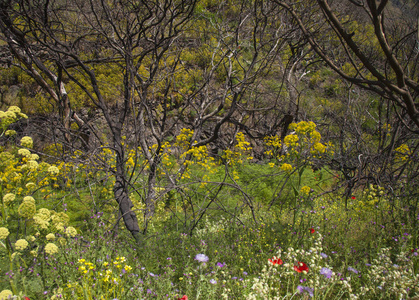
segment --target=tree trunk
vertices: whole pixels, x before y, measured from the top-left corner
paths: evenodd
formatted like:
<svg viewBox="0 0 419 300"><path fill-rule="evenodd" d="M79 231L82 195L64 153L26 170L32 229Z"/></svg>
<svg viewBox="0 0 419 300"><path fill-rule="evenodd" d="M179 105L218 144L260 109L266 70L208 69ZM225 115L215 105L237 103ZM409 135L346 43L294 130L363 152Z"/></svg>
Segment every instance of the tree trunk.
<svg viewBox="0 0 419 300"><path fill-rule="evenodd" d="M124 221L126 227L134 237L137 243L141 242L140 241L140 230L135 212L132 210L133 204L129 197L128 188L125 171L126 169L124 157L124 150L121 141L121 134L115 138L116 160L116 170L115 179L116 179L113 190L115 198L118 204L121 215Z"/></svg>

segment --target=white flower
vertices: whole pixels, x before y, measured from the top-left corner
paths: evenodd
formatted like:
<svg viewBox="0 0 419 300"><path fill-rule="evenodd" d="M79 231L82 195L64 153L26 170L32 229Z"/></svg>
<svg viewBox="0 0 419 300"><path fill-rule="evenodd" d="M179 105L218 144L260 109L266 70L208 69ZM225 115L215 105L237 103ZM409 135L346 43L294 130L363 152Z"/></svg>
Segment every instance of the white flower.
<svg viewBox="0 0 419 300"><path fill-rule="evenodd" d="M208 256L207 256L204 254L197 254L194 259L200 262L207 262L209 260Z"/></svg>

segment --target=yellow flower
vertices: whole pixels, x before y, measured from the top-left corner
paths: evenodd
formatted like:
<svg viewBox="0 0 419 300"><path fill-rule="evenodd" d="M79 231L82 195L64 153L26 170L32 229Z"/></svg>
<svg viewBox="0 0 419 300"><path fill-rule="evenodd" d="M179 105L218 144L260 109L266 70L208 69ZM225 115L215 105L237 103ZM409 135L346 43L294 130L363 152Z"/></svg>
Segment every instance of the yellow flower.
<svg viewBox="0 0 419 300"><path fill-rule="evenodd" d="M50 232L47 236L46 234L46 238L48 241L52 241L55 240L55 234L51 233Z"/></svg>
<svg viewBox="0 0 419 300"><path fill-rule="evenodd" d="M31 154L30 157L31 160L35 161L39 159L39 155L35 154Z"/></svg>
<svg viewBox="0 0 419 300"><path fill-rule="evenodd" d="M289 147L291 147L296 146L299 139L297 135L293 134L292 134L285 136L284 141L285 145Z"/></svg>
<svg viewBox="0 0 419 300"><path fill-rule="evenodd" d="M4 291L0 292L0 300L3 300L11 298L13 295L12 291L8 290L2 290Z"/></svg>
<svg viewBox="0 0 419 300"><path fill-rule="evenodd" d="M12 136L16 135L16 131L14 130L7 130L5 133L6 136Z"/></svg>
<svg viewBox="0 0 419 300"><path fill-rule="evenodd" d="M48 255L52 255L58 252L58 247L53 243L48 243L47 245L46 243L45 249L45 253L50 254Z"/></svg>
<svg viewBox="0 0 419 300"><path fill-rule="evenodd" d="M10 106L8 109L8 111L10 111L18 114L19 112L20 114L21 110L18 106Z"/></svg>
<svg viewBox="0 0 419 300"><path fill-rule="evenodd" d="M18 209L19 215L25 218L31 218L34 216L36 211L36 207L34 198L30 196L26 196L21 204Z"/></svg>
<svg viewBox="0 0 419 300"><path fill-rule="evenodd" d="M132 270L132 267L128 265L124 265L126 266L124 268L126 272L128 272Z"/></svg>
<svg viewBox="0 0 419 300"><path fill-rule="evenodd" d="M53 176L58 175L59 173L59 169L55 166L51 166L48 168L48 172Z"/></svg>
<svg viewBox="0 0 419 300"><path fill-rule="evenodd" d="M36 187L36 184L32 182L30 182L25 185L25 186L27 189L31 189Z"/></svg>
<svg viewBox="0 0 419 300"><path fill-rule="evenodd" d="M26 136L21 139L20 144L24 147L28 148L32 148L33 146L33 141L31 137L27 136Z"/></svg>
<svg viewBox="0 0 419 300"><path fill-rule="evenodd" d="M7 206L12 202L15 200L15 195L11 193L9 193L3 196L3 203Z"/></svg>
<svg viewBox="0 0 419 300"><path fill-rule="evenodd" d="M70 226L65 229L65 233L67 237L73 237L77 235L77 231L74 227Z"/></svg>
<svg viewBox="0 0 419 300"><path fill-rule="evenodd" d="M35 171L38 167L38 162L37 162L34 160L29 160L26 164L29 169L33 171L34 169Z"/></svg>
<svg viewBox="0 0 419 300"><path fill-rule="evenodd" d="M4 227L0 227L0 239L4 240L4 239L8 238L7 237L10 233L8 229L9 228Z"/></svg>
<svg viewBox="0 0 419 300"><path fill-rule="evenodd" d="M15 249L19 251L21 251L25 250L28 246L29 245L27 241L24 239L20 239L15 242Z"/></svg>
<svg viewBox="0 0 419 300"><path fill-rule="evenodd" d="M311 193L311 188L307 186L303 186L300 190L300 193L304 195L309 195L310 191Z"/></svg>
<svg viewBox="0 0 419 300"><path fill-rule="evenodd" d="M292 165L285 163L279 168L282 170L288 173L292 171L293 168Z"/></svg>
<svg viewBox="0 0 419 300"><path fill-rule="evenodd" d="M33 219L39 230L44 230L48 229L49 225L49 222L41 217L38 214L34 216Z"/></svg>
<svg viewBox="0 0 419 300"><path fill-rule="evenodd" d="M313 149L315 149L311 151L313 152L316 152L320 154L321 154L325 153L326 149L326 145L325 147L322 143L319 142L317 142L313 145Z"/></svg>

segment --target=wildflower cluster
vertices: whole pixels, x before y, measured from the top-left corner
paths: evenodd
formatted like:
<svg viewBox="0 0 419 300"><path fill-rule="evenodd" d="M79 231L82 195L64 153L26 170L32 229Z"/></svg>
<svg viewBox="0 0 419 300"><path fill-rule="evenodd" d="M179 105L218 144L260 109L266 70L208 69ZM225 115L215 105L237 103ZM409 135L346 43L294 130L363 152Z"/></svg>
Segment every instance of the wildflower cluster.
<svg viewBox="0 0 419 300"><path fill-rule="evenodd" d="M301 161L310 162L310 160L321 157L327 154L333 154L331 143L325 144L321 143L321 134L316 129L316 123L310 122L302 121L298 123L291 123L289 129L294 131L292 133L285 136L282 143L279 136L270 136L265 138L265 144L267 147L266 154L274 159L278 162L281 162L280 169L286 173L290 173L295 165L301 164ZM270 166L274 167L275 163L271 161Z"/></svg>
<svg viewBox="0 0 419 300"><path fill-rule="evenodd" d="M115 260L109 262L105 261L100 265L93 264L93 263L82 258L78 260L78 268L80 279L76 282L68 281L66 285L66 291L76 295L88 295L92 297L118 298L122 299L124 294L126 291L123 284L129 274L133 268L129 265L126 264L126 257L116 257ZM96 287L94 291L89 288L91 285Z"/></svg>
<svg viewBox="0 0 419 300"><path fill-rule="evenodd" d="M22 118L23 118L27 119L28 117L26 114L22 113L20 108L16 106L10 106L7 111L4 111L0 110L0 135L12 136L16 134L17 133L13 130L7 130L10 124L11 124L17 121Z"/></svg>
<svg viewBox="0 0 419 300"><path fill-rule="evenodd" d="M407 144L403 144L401 145L395 149L394 148L395 162L403 162L407 160L411 154L411 151L408 145Z"/></svg>
<svg viewBox="0 0 419 300"><path fill-rule="evenodd" d="M176 137L176 141L175 146L178 146L183 149L186 150L189 148L192 136L193 136L194 131L190 129L184 128L182 128L180 134Z"/></svg>
<svg viewBox="0 0 419 300"><path fill-rule="evenodd" d="M351 198L351 203L354 210L358 213L364 214L375 210L379 206L385 209L389 209L389 202L386 196L385 189L382 187L370 184L369 184L367 188L363 191L361 196L357 197L353 196Z"/></svg>
<svg viewBox="0 0 419 300"><path fill-rule="evenodd" d="M232 149L228 149L224 151L223 156L224 160L230 165L240 164L243 163L243 157L252 150L250 143L245 140L245 136L242 132L238 132L236 136L236 141L235 145ZM245 157L248 159L252 159L254 157L249 156Z"/></svg>
<svg viewBox="0 0 419 300"><path fill-rule="evenodd" d="M373 296L384 298L408 299L416 293L419 293L419 274L414 274L414 265L417 261L416 257L411 253L404 253L398 254L394 262L391 259L391 248L381 248L377 258L373 260L372 264L369 264L368 277L369 281L366 286L361 287L359 295L366 298L373 298Z"/></svg>
<svg viewBox="0 0 419 300"><path fill-rule="evenodd" d="M322 240L322 235L317 233L313 241L313 245L308 250L289 248L285 251L279 249L274 257L270 258L259 276L248 280L247 284L251 285L251 291L246 299L258 299L262 298L277 299L289 299L298 294L308 294L311 298L315 294L326 294L330 292L330 288L338 282L341 289L345 289L349 292L351 292L350 286L346 289L346 284L348 279L341 281L330 265L331 260L323 253Z"/></svg>

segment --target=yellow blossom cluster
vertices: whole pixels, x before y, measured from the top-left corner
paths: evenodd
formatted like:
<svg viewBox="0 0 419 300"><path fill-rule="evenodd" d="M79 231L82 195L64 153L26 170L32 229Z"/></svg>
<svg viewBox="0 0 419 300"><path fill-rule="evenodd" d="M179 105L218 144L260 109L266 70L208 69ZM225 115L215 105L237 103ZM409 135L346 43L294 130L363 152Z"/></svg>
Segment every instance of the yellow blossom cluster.
<svg viewBox="0 0 419 300"><path fill-rule="evenodd" d="M5 131L5 134L10 136L15 134L15 131L9 130L9 132L6 131L8 127L11 124L22 118L28 119L26 118L28 118L26 114L22 113L20 108L16 106L10 106L7 111L4 111L0 110L0 130L1 132Z"/></svg>
<svg viewBox="0 0 419 300"><path fill-rule="evenodd" d="M308 186L303 186L302 188L301 186L300 193L303 195L307 195L305 196L309 195L310 191L311 193L311 188Z"/></svg>
<svg viewBox="0 0 419 300"><path fill-rule="evenodd" d="M9 232L8 228L4 227L0 227L0 239L3 240L7 238L10 233Z"/></svg>
<svg viewBox="0 0 419 300"><path fill-rule="evenodd" d="M33 146L33 142L32 138L28 136L23 136L20 142L20 143L23 147L30 148L34 147Z"/></svg>
<svg viewBox="0 0 419 300"><path fill-rule="evenodd" d="M394 150L395 154L395 161L398 162L402 162L406 161L409 157L411 153L411 151L408 145L406 144L402 144Z"/></svg>
<svg viewBox="0 0 419 300"><path fill-rule="evenodd" d="M285 172L288 173L290 173L293 169L292 165L288 164L289 163L285 163L281 165L280 169Z"/></svg>
<svg viewBox="0 0 419 300"><path fill-rule="evenodd" d="M281 142L280 136L269 136L264 138L267 149L264 153L278 161L283 161L287 160L294 163L303 159L308 161L312 158L320 157L327 154L333 154L333 146L331 143L325 144L321 143L321 134L316 129L316 124L310 121L303 121L296 123L292 123L289 125L289 129L294 131L284 137L283 142ZM281 169L290 171L290 169L287 165L286 167L281 167ZM275 165L272 161L269 166L274 167Z"/></svg>
<svg viewBox="0 0 419 300"><path fill-rule="evenodd" d="M184 149L188 149L190 144L190 142L194 132L192 129L182 128L180 134L176 137L176 141L175 145L180 147Z"/></svg>
<svg viewBox="0 0 419 300"><path fill-rule="evenodd" d="M243 162L244 157L246 157L246 159L253 159L253 157L248 155L251 150L252 152L252 146L251 148L250 143L245 140L245 135L241 132L240 132L236 134L236 141L235 146L231 149L226 149L223 154L223 158L229 165L234 166L232 165L242 164Z"/></svg>
<svg viewBox="0 0 419 300"><path fill-rule="evenodd" d="M25 196L27 197L24 197L22 202L19 207L18 211L20 216L27 219L31 218L35 215L36 211L36 207L35 200L34 198L30 196Z"/></svg>
<svg viewBox="0 0 419 300"><path fill-rule="evenodd" d="M3 203L6 207L8 206L15 200L16 196L12 193L7 193L7 194L3 196Z"/></svg>
<svg viewBox="0 0 419 300"><path fill-rule="evenodd" d="M47 243L45 246L44 250L46 254L51 255L53 255L59 252L57 251L59 250L57 246L53 243Z"/></svg>
<svg viewBox="0 0 419 300"><path fill-rule="evenodd" d="M101 265L96 265L82 258L78 260L78 270L81 276L81 280L77 282L68 281L66 285L66 289L76 296L83 296L83 287L93 286L101 286L101 288L96 296L103 298L114 298L121 295L123 292L122 284L125 279L127 274L132 271L133 268L125 263L127 259L124 257L117 257L111 262L106 261ZM94 296L95 292L89 291Z"/></svg>
<svg viewBox="0 0 419 300"><path fill-rule="evenodd" d="M65 231L66 236L71 238L76 236L77 235L77 231L74 227L70 226L66 228Z"/></svg>
<svg viewBox="0 0 419 300"><path fill-rule="evenodd" d="M383 187L377 186L370 184L369 185L364 191L363 190L362 197L358 200L357 201L355 196L354 198L355 198L353 202L355 211L360 212L367 212L375 210L375 206L380 204L387 205L387 199L385 199L385 191Z"/></svg>
<svg viewBox="0 0 419 300"><path fill-rule="evenodd" d="M7 290L2 290L0 293L0 300L7 299L12 299L13 295L13 292L9 290L5 289Z"/></svg>
<svg viewBox="0 0 419 300"><path fill-rule="evenodd" d="M15 249L18 251L23 251L28 247L29 243L24 239L20 239L15 242Z"/></svg>
<svg viewBox="0 0 419 300"><path fill-rule="evenodd" d="M58 232L62 233L65 231L65 227L68 226L69 218L67 214L63 212L58 213L52 210L49 210L45 208L40 208L37 212L33 217L35 228L45 234L48 232ZM72 229L69 230L72 232Z"/></svg>

